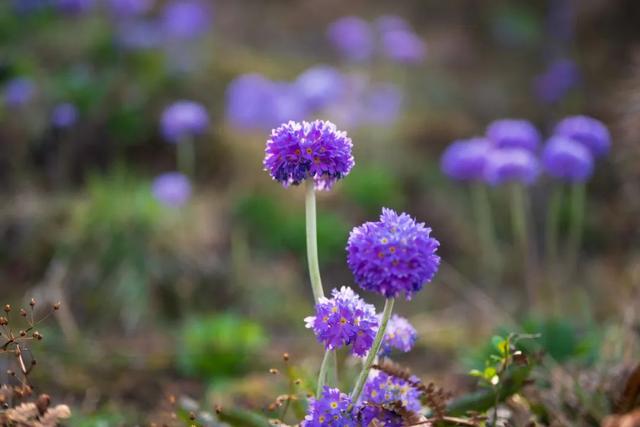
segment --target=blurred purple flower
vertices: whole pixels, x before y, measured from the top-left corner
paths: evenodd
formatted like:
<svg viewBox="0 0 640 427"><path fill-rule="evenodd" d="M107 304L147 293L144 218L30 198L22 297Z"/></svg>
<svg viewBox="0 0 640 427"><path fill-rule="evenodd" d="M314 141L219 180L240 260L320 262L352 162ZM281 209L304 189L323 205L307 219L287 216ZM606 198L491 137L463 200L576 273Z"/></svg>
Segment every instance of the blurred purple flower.
<svg viewBox="0 0 640 427"><path fill-rule="evenodd" d="M168 207L177 208L182 206L190 199L192 191L191 184L188 178L184 175L178 172L167 172L156 177L152 185L152 192L154 196L159 202Z"/></svg>
<svg viewBox="0 0 640 427"><path fill-rule="evenodd" d="M590 150L594 157L598 157L607 153L610 149L611 143L611 139L609 131L605 125L599 120L583 115L578 115L565 118L557 124L554 130L555 134L573 139L583 144Z"/></svg>
<svg viewBox="0 0 640 427"><path fill-rule="evenodd" d="M173 0L166 4L163 13L163 28L167 35L171 38L182 40L189 40L197 38L201 36L208 31L211 26L212 14L210 4L200 0Z"/></svg>
<svg viewBox="0 0 640 427"><path fill-rule="evenodd" d="M408 22L403 18L399 16L395 15L383 15L376 19L375 24L377 30L383 33L400 30L410 31L411 28Z"/></svg>
<svg viewBox="0 0 640 427"><path fill-rule="evenodd" d="M272 127L272 122L273 112L271 107L274 94L274 86L272 82L260 74L246 74L236 77L228 86L226 92L226 116L230 123L237 128L250 129L266 129Z"/></svg>
<svg viewBox="0 0 640 427"><path fill-rule="evenodd" d="M531 151L535 151L539 146L541 139L540 133L532 123L526 120L520 119L501 119L496 120L489 124L486 131L486 137L490 140L499 148L521 148Z"/></svg>
<svg viewBox="0 0 640 427"><path fill-rule="evenodd" d="M137 50L151 49L156 48L162 44L162 37L161 30L156 22L139 20L124 20L118 27L116 36L119 44L126 49Z"/></svg>
<svg viewBox="0 0 640 427"><path fill-rule="evenodd" d="M304 99L295 84L287 82L272 82L272 97L270 106L271 110L270 127L292 120L297 121L304 119L307 115L308 109Z"/></svg>
<svg viewBox="0 0 640 427"><path fill-rule="evenodd" d="M54 127L59 128L67 128L73 126L76 122L78 117L78 113L77 109L74 104L68 103L60 103L54 107L51 116L51 122Z"/></svg>
<svg viewBox="0 0 640 427"><path fill-rule="evenodd" d="M154 7L155 0L109 0L110 9L114 15L123 18L134 17L148 13Z"/></svg>
<svg viewBox="0 0 640 427"><path fill-rule="evenodd" d="M387 326L380 351L380 355L385 356L389 356L394 348L406 353L412 349L417 339L417 331L406 318L394 314L390 319ZM380 320L380 315L378 315Z"/></svg>
<svg viewBox="0 0 640 427"><path fill-rule="evenodd" d="M309 108L314 110L321 109L340 98L345 89L345 78L336 68L324 65L318 65L308 69L299 75L295 83L297 89L301 98Z"/></svg>
<svg viewBox="0 0 640 427"><path fill-rule="evenodd" d="M396 121L401 113L403 101L403 94L399 87L392 83L380 83L372 86L364 95L363 106L364 121L368 123L380 125L389 125Z"/></svg>
<svg viewBox="0 0 640 427"><path fill-rule="evenodd" d="M75 15L84 13L88 11L92 8L94 4L94 0L55 0L54 4L57 10L65 14Z"/></svg>
<svg viewBox="0 0 640 427"><path fill-rule="evenodd" d="M209 125L209 118L206 109L200 104L192 101L182 100L174 103L167 107L164 111L161 118L161 127L163 135L169 142L178 143L184 138L190 137L204 133Z"/></svg>
<svg viewBox="0 0 640 427"><path fill-rule="evenodd" d="M35 84L31 79L24 77L19 77L13 79L6 84L4 88L4 101L6 106L11 107L19 107L26 104L35 96L36 90Z"/></svg>
<svg viewBox="0 0 640 427"><path fill-rule="evenodd" d="M499 185L512 182L516 182L526 185L530 185L535 182L539 174L539 162L531 151L523 148L504 148L502 149L495 149L490 152L485 169L485 178L488 183L492 185Z"/></svg>
<svg viewBox="0 0 640 427"><path fill-rule="evenodd" d="M328 27L327 34L330 41L339 52L341 54L348 59L359 62L369 59L373 53L374 49L374 34L369 24L361 18L354 16L346 16L335 21Z"/></svg>
<svg viewBox="0 0 640 427"><path fill-rule="evenodd" d="M575 63L569 59L559 59L550 64L545 72L534 78L534 91L537 98L544 103L553 103L557 102L566 96L569 91L579 83L580 77L579 69Z"/></svg>
<svg viewBox="0 0 640 427"><path fill-rule="evenodd" d="M448 176L453 179L463 181L480 180L484 179L484 171L492 146L491 142L485 138L476 137L471 139L454 141L445 151L441 158L441 170Z"/></svg>
<svg viewBox="0 0 640 427"><path fill-rule="evenodd" d="M384 55L397 63L414 64L421 63L424 59L426 55L426 46L423 40L415 34L412 30L399 29L384 32L382 35L382 46Z"/></svg>
<svg viewBox="0 0 640 427"><path fill-rule="evenodd" d="M547 143L542 154L542 163L547 173L551 176L569 182L584 182L592 175L594 162L593 157L589 149L582 144L574 140L560 136L553 136Z"/></svg>

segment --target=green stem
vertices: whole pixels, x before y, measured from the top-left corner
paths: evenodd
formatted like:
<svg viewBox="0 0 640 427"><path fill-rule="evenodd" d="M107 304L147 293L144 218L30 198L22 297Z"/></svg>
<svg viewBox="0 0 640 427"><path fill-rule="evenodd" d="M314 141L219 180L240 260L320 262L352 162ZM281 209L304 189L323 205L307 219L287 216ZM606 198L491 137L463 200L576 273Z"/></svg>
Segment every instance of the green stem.
<svg viewBox="0 0 640 427"><path fill-rule="evenodd" d="M562 199L562 186L558 184L553 190L549 200L546 228L546 242L545 246L547 254L547 259L548 267L551 268L557 262L558 250L558 233Z"/></svg>
<svg viewBox="0 0 640 427"><path fill-rule="evenodd" d="M316 212L315 190L313 180L307 178L306 183L305 214L306 216L306 233L307 255L310 279L315 302L317 303L324 295L319 267L317 241Z"/></svg>
<svg viewBox="0 0 640 427"><path fill-rule="evenodd" d="M570 272L572 272L577 262L578 256L582 241L582 237L584 218L585 198L586 188L584 183L574 183L570 190L571 216L571 223L570 223L568 240L569 248L568 252L569 256L569 264Z"/></svg>
<svg viewBox="0 0 640 427"><path fill-rule="evenodd" d="M531 272L532 266L528 228L527 221L527 201L525 187L519 183L515 183L510 186L510 196L513 234L521 256L523 271L523 279L528 301L535 306L536 304L536 293L532 281Z"/></svg>
<svg viewBox="0 0 640 427"><path fill-rule="evenodd" d="M178 170L189 177L193 177L195 172L195 151L193 142L193 138L186 137L177 142L177 160Z"/></svg>
<svg viewBox="0 0 640 427"><path fill-rule="evenodd" d="M330 363L330 359L332 359L332 353L335 357L335 352L330 350L326 350L322 361L318 378L317 385L316 397L319 399L321 397L322 391L326 382L328 366Z"/></svg>
<svg viewBox="0 0 640 427"><path fill-rule="evenodd" d="M387 325L392 313L394 302L393 298L386 299L380 325L371 348L366 358L363 368L358 377L353 391L351 395L352 401L355 404L359 398L362 392L374 360L379 352L386 329Z"/></svg>
<svg viewBox="0 0 640 427"><path fill-rule="evenodd" d="M482 257L483 267L488 272L494 273L498 268L497 263L499 262L498 255L497 245L495 237L495 229L493 221L489 196L486 186L481 183L473 183L471 190L476 219L478 224L479 239L484 249Z"/></svg>

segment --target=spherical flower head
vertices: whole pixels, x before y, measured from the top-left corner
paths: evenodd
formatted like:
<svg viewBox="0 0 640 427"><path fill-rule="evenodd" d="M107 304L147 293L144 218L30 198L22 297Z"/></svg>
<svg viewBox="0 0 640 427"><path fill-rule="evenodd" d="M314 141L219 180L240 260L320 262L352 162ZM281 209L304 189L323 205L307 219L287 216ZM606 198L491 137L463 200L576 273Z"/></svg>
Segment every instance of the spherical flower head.
<svg viewBox="0 0 640 427"><path fill-rule="evenodd" d="M484 138L470 138L472 139L454 141L445 151L441 159L441 170L448 176L453 179L461 181L475 181L482 180L484 176L484 171L492 146L491 142Z"/></svg>
<svg viewBox="0 0 640 427"><path fill-rule="evenodd" d="M356 427L357 425L349 409L352 403L350 397L336 388L330 388L325 386L321 396L318 400L311 397L305 418L301 423L301 427Z"/></svg>
<svg viewBox="0 0 640 427"><path fill-rule="evenodd" d="M587 116L579 115L565 118L557 124L554 130L555 134L573 139L585 145L591 152L594 157L598 157L604 155L609 151L611 144L611 139L609 131L605 125L599 120Z"/></svg>
<svg viewBox="0 0 640 427"><path fill-rule="evenodd" d="M9 107L20 107L25 105L35 96L36 88L32 80L22 77L17 77L8 82L4 89L4 102Z"/></svg>
<svg viewBox="0 0 640 427"><path fill-rule="evenodd" d="M535 151L540 144L541 138L540 134L533 124L527 120L517 119L501 119L493 122L487 127L486 134L487 138L493 142L497 148L520 148L532 151Z"/></svg>
<svg viewBox="0 0 640 427"><path fill-rule="evenodd" d="M326 349L334 349L351 345L352 354L363 358L371 347L379 325L374 306L366 303L349 287L343 287L339 290L335 289L332 292L332 298L321 298L315 308L315 316L305 317L306 327L313 329L317 339L324 344Z"/></svg>
<svg viewBox="0 0 640 427"><path fill-rule="evenodd" d="M383 372L378 372L371 375L366 384L360 401L371 403L378 405L390 405L397 402L401 403L403 407L410 411L417 412L421 410L422 406L420 400L420 392L407 381L397 377L389 375Z"/></svg>
<svg viewBox="0 0 640 427"><path fill-rule="evenodd" d="M439 268L440 258L436 253L440 243L430 236L431 228L426 227L424 223L418 223L406 213L398 214L390 209L383 208L379 222L368 222L351 230L347 247L349 267L354 275L356 283L364 289L378 293L388 298L394 298L404 294L408 300L423 287L425 283L430 282Z"/></svg>
<svg viewBox="0 0 640 427"><path fill-rule="evenodd" d="M323 65L319 65L310 68L299 75L295 83L297 89L309 108L314 109L321 109L340 98L345 89L345 79L341 72L334 67Z"/></svg>
<svg viewBox="0 0 640 427"><path fill-rule="evenodd" d="M162 115L161 122L161 127L163 135L169 142L178 143L183 139L204 133L209 125L209 119L207 111L201 104L191 101L177 101L165 109Z"/></svg>
<svg viewBox="0 0 640 427"><path fill-rule="evenodd" d="M417 337L417 332L407 319L403 317L394 314L389 320L382 343L380 351L380 356L389 356L394 348L406 353L410 351L415 344Z"/></svg>
<svg viewBox="0 0 640 427"><path fill-rule="evenodd" d="M188 178L182 174L177 172L167 172L156 177L152 185L152 191L154 198L164 205L173 208L177 208L182 206L190 199L192 190L190 182Z"/></svg>
<svg viewBox="0 0 640 427"><path fill-rule="evenodd" d="M384 54L391 60L399 63L412 64L420 63L425 59L426 53L426 46L423 40L415 34L412 30L404 29L397 29L384 32L382 36L382 45Z"/></svg>
<svg viewBox="0 0 640 427"><path fill-rule="evenodd" d="M244 74L235 78L228 86L226 92L226 116L229 121L234 127L242 129L269 129L273 124L273 110L271 106L275 95L275 87L272 81L259 74Z"/></svg>
<svg viewBox="0 0 640 427"><path fill-rule="evenodd" d="M68 103L61 103L55 106L51 114L51 122L53 126L59 129L68 128L72 126L76 123L78 117L78 113L77 109L74 104Z"/></svg>
<svg viewBox="0 0 640 427"><path fill-rule="evenodd" d="M298 122L290 121L273 130L266 144L265 157L263 163L265 170L269 172L273 179L279 181L283 186L298 185L307 179L313 179L317 190L330 189L336 181L346 176L354 166L354 159L352 153L352 142L345 132L339 131L333 123L327 121L317 120L312 122Z"/></svg>
<svg viewBox="0 0 640 427"><path fill-rule="evenodd" d="M330 25L327 31L327 35L330 41L343 56L353 61L359 62L364 61L370 58L374 50L374 34L369 24L364 20L358 17L352 16L347 16L337 20Z"/></svg>
<svg viewBox="0 0 640 427"><path fill-rule="evenodd" d="M167 35L173 38L181 40L190 40L198 38L208 31L211 25L211 14L210 3L199 0L174 0L166 4L163 14L163 27Z"/></svg>
<svg viewBox="0 0 640 427"><path fill-rule="evenodd" d="M484 174L487 182L492 185L499 185L512 182L527 185L533 184L536 180L540 171L539 163L535 156L528 150L520 148L493 149L489 155Z"/></svg>
<svg viewBox="0 0 640 427"><path fill-rule="evenodd" d="M575 86L580 82L580 73L576 63L569 59L564 58L555 61L550 64L546 71L536 77L533 84L535 96L542 102L551 104L559 101Z"/></svg>
<svg viewBox="0 0 640 427"><path fill-rule="evenodd" d="M555 178L573 183L586 181L593 174L594 161L591 152L582 144L574 140L560 136L553 136L547 143L542 154L542 164L547 173Z"/></svg>

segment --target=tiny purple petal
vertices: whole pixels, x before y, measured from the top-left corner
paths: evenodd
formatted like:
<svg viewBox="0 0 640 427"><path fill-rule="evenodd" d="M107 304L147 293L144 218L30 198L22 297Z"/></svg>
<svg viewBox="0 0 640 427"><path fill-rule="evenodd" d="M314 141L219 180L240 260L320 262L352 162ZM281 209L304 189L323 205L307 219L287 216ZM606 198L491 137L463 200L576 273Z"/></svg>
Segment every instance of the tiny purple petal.
<svg viewBox="0 0 640 427"><path fill-rule="evenodd" d="M440 243L430 236L431 230L422 223L418 223L405 213L399 214L390 209L383 208L379 222L368 222L351 230L347 247L349 267L354 275L356 283L364 289L381 294L388 298L394 298L404 294L408 300L434 277L439 267L440 258L436 253Z"/></svg>

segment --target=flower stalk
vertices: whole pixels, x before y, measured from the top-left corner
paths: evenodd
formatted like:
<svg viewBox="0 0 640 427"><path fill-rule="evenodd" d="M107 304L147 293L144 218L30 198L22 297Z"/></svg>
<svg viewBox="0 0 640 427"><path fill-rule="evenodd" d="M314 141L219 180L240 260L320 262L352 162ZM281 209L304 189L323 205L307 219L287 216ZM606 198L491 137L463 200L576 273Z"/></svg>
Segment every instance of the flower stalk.
<svg viewBox="0 0 640 427"><path fill-rule="evenodd" d="M313 180L309 179L306 182L305 212L306 218L306 234L307 256L311 285L315 302L317 303L324 295L319 267L318 251L317 244L317 230L315 186Z"/></svg>
<svg viewBox="0 0 640 427"><path fill-rule="evenodd" d="M364 365L356 381L351 397L352 401L356 404L362 392L370 371L372 365L379 352L386 330L389 320L391 316L395 299L393 298L386 299L381 319L380 325L371 348L365 360Z"/></svg>

